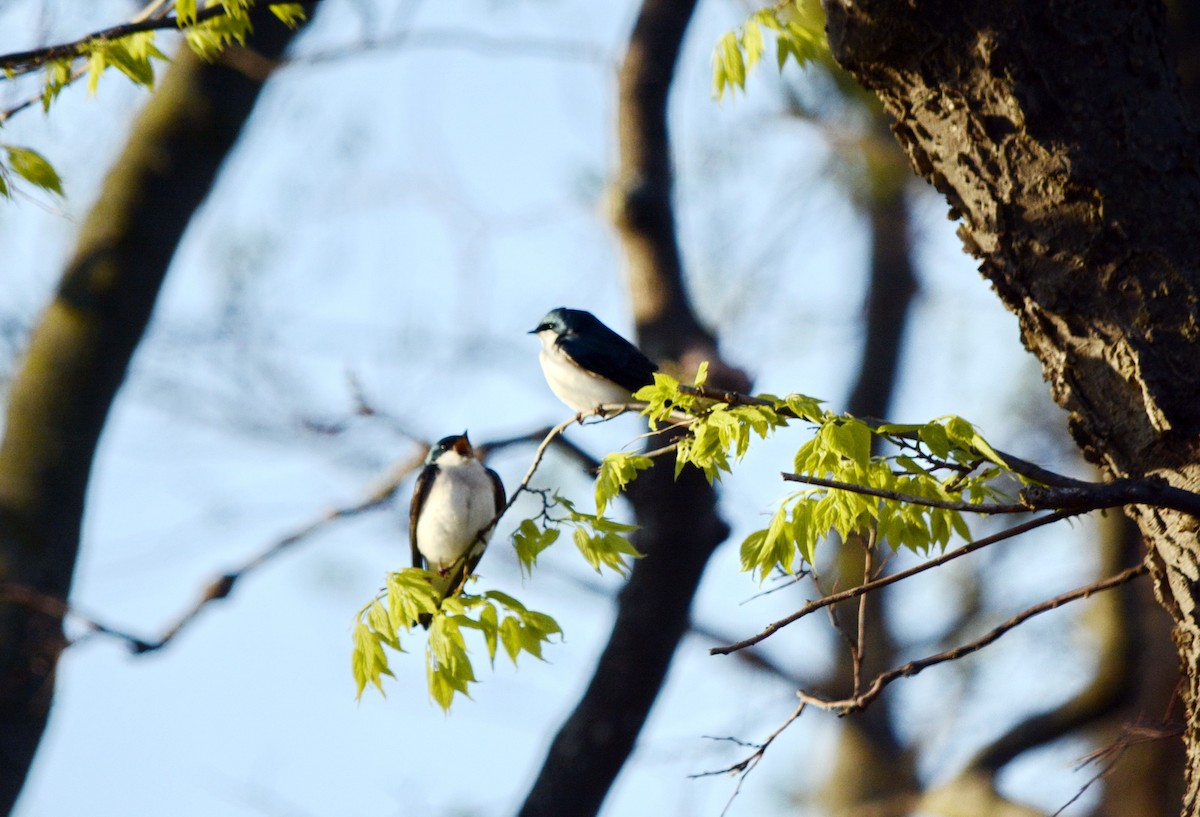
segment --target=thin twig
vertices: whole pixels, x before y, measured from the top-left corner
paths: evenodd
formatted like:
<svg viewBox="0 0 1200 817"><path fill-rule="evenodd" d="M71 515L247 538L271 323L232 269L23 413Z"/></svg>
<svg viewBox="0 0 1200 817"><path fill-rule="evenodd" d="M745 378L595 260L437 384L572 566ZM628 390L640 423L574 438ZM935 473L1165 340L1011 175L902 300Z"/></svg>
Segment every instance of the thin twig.
<svg viewBox="0 0 1200 817"><path fill-rule="evenodd" d="M776 738L802 714L806 705L803 700L785 721L777 729L772 732L762 744L742 744L749 746L758 746L753 753L738 763L724 769L688 775L693 779L712 776L732 774L739 774L739 778L734 790L721 813L721 817L727 813L734 800L738 795L747 776L760 762L766 751Z"/></svg>
<svg viewBox="0 0 1200 817"><path fill-rule="evenodd" d="M710 648L710 655L726 655L761 642L778 630L818 610L878 589L938 566L1000 541L1020 535L1036 528L1077 515L1076 511L1058 511L1047 515L1036 518L975 541L916 566L810 602L794 613L769 625L756 635L732 644Z"/></svg>
<svg viewBox="0 0 1200 817"><path fill-rule="evenodd" d="M1075 600L1086 598L1096 593L1117 587L1148 573L1146 564L1139 564L1108 578L1059 595L1026 609L990 631L980 638L957 647L915 660L878 675L866 691L838 701L829 701L800 691L798 695L803 702L843 715L864 709L892 682L901 677L912 676L931 666L957 659L982 649L1034 616L1055 609Z"/></svg>
<svg viewBox="0 0 1200 817"><path fill-rule="evenodd" d="M808 569L802 569L794 574L786 574L781 571L781 575L775 576L776 580L782 580L782 583L766 590L760 591L739 602L737 606L743 606L751 602L788 588L798 583L808 576L810 572Z"/></svg>
<svg viewBox="0 0 1200 817"><path fill-rule="evenodd" d="M864 660L866 639L865 632L865 626L867 611L867 593L859 596L859 605L857 623L857 634L855 648L852 653L853 671L853 689L857 695L861 687L861 671ZM864 557L864 569L863 573L864 581L869 581L872 574L872 560L875 530L871 529L868 533Z"/></svg>
<svg viewBox="0 0 1200 817"><path fill-rule="evenodd" d="M992 449L1004 466L1021 477L1039 484L1026 487L1021 493L1025 509L1082 508L1097 509L1132 504L1141 504L1171 509L1200 517L1200 494L1170 484L1165 478L1154 474L1138 478L1124 478L1105 483L1088 482L1057 473L998 449ZM777 406L773 401L733 392L679 385L681 392L734 405L769 406L782 416L803 419L785 406ZM856 418L874 429L889 424L874 418ZM916 432L894 432L887 435L895 439L914 439Z"/></svg>

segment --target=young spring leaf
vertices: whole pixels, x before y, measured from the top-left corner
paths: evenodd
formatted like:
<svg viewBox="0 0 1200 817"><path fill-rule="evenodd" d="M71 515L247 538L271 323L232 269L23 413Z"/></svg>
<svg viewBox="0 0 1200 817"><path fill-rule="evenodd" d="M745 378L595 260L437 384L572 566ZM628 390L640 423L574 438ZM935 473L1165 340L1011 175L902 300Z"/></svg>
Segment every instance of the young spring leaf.
<svg viewBox="0 0 1200 817"><path fill-rule="evenodd" d="M654 462L648 457L625 453L609 453L602 459L595 485L595 501L597 514L603 514L607 507L608 502L624 491L628 484L634 480L640 471L650 468Z"/></svg>
<svg viewBox="0 0 1200 817"><path fill-rule="evenodd" d="M556 541L560 534L560 530L556 528L540 528L531 518L522 521L512 535L512 540L522 571L526 575L530 575L540 553Z"/></svg>
<svg viewBox="0 0 1200 817"><path fill-rule="evenodd" d="M356 699L360 699L367 684L371 683L384 695L381 679L383 675L394 676L388 667L388 662L379 639L364 622L359 621L353 629L352 671L356 684Z"/></svg>
<svg viewBox="0 0 1200 817"><path fill-rule="evenodd" d="M4 146L8 159L8 163L12 170L27 181L41 188L63 196L63 191L60 177L51 164L38 152L28 148L12 146Z"/></svg>

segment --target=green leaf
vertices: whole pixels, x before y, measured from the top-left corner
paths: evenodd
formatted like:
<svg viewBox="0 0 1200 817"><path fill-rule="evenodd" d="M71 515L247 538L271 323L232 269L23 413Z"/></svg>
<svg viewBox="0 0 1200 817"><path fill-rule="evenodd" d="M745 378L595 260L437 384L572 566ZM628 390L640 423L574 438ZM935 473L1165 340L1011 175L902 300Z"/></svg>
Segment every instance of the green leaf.
<svg viewBox="0 0 1200 817"><path fill-rule="evenodd" d="M73 70L73 62L70 57L55 59L45 65L44 72L45 79L42 94L42 103L44 111L48 111L51 105L63 88L70 84Z"/></svg>
<svg viewBox="0 0 1200 817"><path fill-rule="evenodd" d="M494 664L497 647L498 628L499 628L498 614L494 605L487 604L482 607L479 619L490 661Z"/></svg>
<svg viewBox="0 0 1200 817"><path fill-rule="evenodd" d="M94 95L97 89L99 80L107 66L107 50L102 47L102 43L97 43L89 55L88 60L88 81L87 86L89 95Z"/></svg>
<svg viewBox="0 0 1200 817"><path fill-rule="evenodd" d="M61 179L51 164L38 152L28 148L5 145L4 148L7 153L8 162L14 172L38 187L63 196Z"/></svg>
<svg viewBox="0 0 1200 817"><path fill-rule="evenodd" d="M384 694L381 679L383 675L394 676L388 667L388 663L379 639L363 621L357 621L353 631L352 672L357 686L356 699L360 699L365 688L368 683L374 684L381 694Z"/></svg>
<svg viewBox="0 0 1200 817"><path fill-rule="evenodd" d="M382 641L398 651L400 647L396 629L391 622L386 605L377 600L370 605L367 612L366 622L370 629L380 637Z"/></svg>
<svg viewBox="0 0 1200 817"><path fill-rule="evenodd" d="M740 559L742 572L758 572L760 581L765 580L771 569L769 562L770 543L767 538L767 530L752 531L743 541L740 547Z"/></svg>
<svg viewBox="0 0 1200 817"><path fill-rule="evenodd" d="M634 480L640 471L650 468L654 463L649 457L624 453L609 453L602 459L595 485L595 499L597 514L603 514L609 501L625 490L628 484Z"/></svg>
<svg viewBox="0 0 1200 817"><path fill-rule="evenodd" d="M559 530L555 528L541 529L531 518L522 521L512 535L512 541L522 570L525 575L530 575L540 553L556 541L560 534Z"/></svg>
<svg viewBox="0 0 1200 817"><path fill-rule="evenodd" d="M546 636L560 634L562 633L562 629L555 619L548 615L537 611L528 611L524 617L526 626Z"/></svg>
<svg viewBox="0 0 1200 817"><path fill-rule="evenodd" d="M418 568L405 568L387 575L386 581L389 615L393 628L398 632L401 627L409 631L422 614L434 615L438 612L442 602L439 591L434 583L439 581L444 584L443 580L435 574Z"/></svg>
<svg viewBox="0 0 1200 817"><path fill-rule="evenodd" d="M154 78L153 67L148 57L138 57L131 52L124 41L116 41L109 44L105 51L108 62L119 70L135 83L149 88L153 88Z"/></svg>
<svg viewBox="0 0 1200 817"><path fill-rule="evenodd" d="M720 100L727 88L739 88L744 87L745 77L745 66L739 45L737 36L735 32L728 32L718 40L714 55L714 95Z"/></svg>
<svg viewBox="0 0 1200 817"><path fill-rule="evenodd" d="M841 422L825 427L833 429L828 438L828 443L833 451L850 460L860 469L865 471L870 460L871 436L870 430L863 422L850 418Z"/></svg>
<svg viewBox="0 0 1200 817"><path fill-rule="evenodd" d="M194 24L196 20L197 8L196 0L175 0L176 20L178 26L183 27Z"/></svg>
<svg viewBox="0 0 1200 817"><path fill-rule="evenodd" d="M640 558L641 554L623 537L616 533L608 532L596 534L589 532L585 527L576 527L573 536L575 544L589 564L599 573L602 567L608 567L624 575L628 573L629 568L624 557Z"/></svg>
<svg viewBox="0 0 1200 817"><path fill-rule="evenodd" d="M298 3L274 3L269 6L270 11L288 27L293 29L306 19L306 13L302 4Z"/></svg>
<svg viewBox="0 0 1200 817"><path fill-rule="evenodd" d="M244 46L250 27L250 19L244 10L239 10L236 4L228 2L222 2L227 12L225 16L217 16L188 27L185 32L185 38L190 48L199 56L208 61L214 60L227 46L236 43Z"/></svg>
<svg viewBox="0 0 1200 817"><path fill-rule="evenodd" d="M654 372L654 384L644 386L632 394L634 400L648 404L641 413L648 417L652 428L657 429L659 422L669 422L672 414L677 410L690 413L697 399L692 395L682 393L678 391L679 381L667 374L660 372Z"/></svg>
<svg viewBox="0 0 1200 817"><path fill-rule="evenodd" d="M499 630L500 641L513 664L515 665L521 650L520 624L515 617L506 617L501 623Z"/></svg>
<svg viewBox="0 0 1200 817"><path fill-rule="evenodd" d="M751 18L745 25L741 40L741 44L745 57L745 63L748 70L753 70L761 59L764 49L762 32L755 19Z"/></svg>
<svg viewBox="0 0 1200 817"><path fill-rule="evenodd" d="M791 517L791 532L792 540L802 559L810 565L815 565L815 548L820 536L813 528L812 501L802 500L794 504Z"/></svg>
<svg viewBox="0 0 1200 817"><path fill-rule="evenodd" d="M786 407L792 411L798 418L814 422L820 422L824 417L825 413L820 407L822 401L805 395L795 394L789 394L785 399Z"/></svg>
<svg viewBox="0 0 1200 817"><path fill-rule="evenodd" d="M931 422L921 427L919 434L920 438L934 457L944 460L949 456L949 439L945 427L936 422Z"/></svg>
<svg viewBox="0 0 1200 817"><path fill-rule="evenodd" d="M523 604L511 596L500 591L493 590L487 592L483 595L487 598L498 602L510 611L525 612L527 609Z"/></svg>
<svg viewBox="0 0 1200 817"><path fill-rule="evenodd" d="M455 693L460 693L469 697L468 684L476 681L459 625L453 617L437 616L430 626L426 654L427 680L431 695L444 711L448 711Z"/></svg>

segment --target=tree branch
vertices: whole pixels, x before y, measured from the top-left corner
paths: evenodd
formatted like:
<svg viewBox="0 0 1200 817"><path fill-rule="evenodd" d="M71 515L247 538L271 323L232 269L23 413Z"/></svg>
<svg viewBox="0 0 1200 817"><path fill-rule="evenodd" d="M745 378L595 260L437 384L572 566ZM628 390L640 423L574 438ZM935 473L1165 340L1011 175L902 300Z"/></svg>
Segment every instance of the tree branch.
<svg viewBox="0 0 1200 817"><path fill-rule="evenodd" d="M158 637L148 639L101 622L98 618L82 612L63 599L17 583L0 583L0 603L11 603L58 618L69 616L81 622L91 635L98 634L125 642L132 653L140 655L162 649L192 623L210 603L228 597L238 581L270 560L336 522L377 508L392 500L404 481L422 466L428 449L427 444L416 454L397 463L358 502L326 511L273 543L237 567L216 577L201 589L191 607ZM561 437L562 430L578 421L578 415L550 429L485 443L478 447L482 457L512 445L540 440L534 462L504 508L481 534L491 530L512 505L519 494L528 490L528 484L550 445L557 442L582 464L594 464L594 460L581 450ZM73 645L81 639L64 640L64 647Z"/></svg>
<svg viewBox="0 0 1200 817"><path fill-rule="evenodd" d="M934 508L989 515L1027 513L1037 509L1023 504L971 503L967 502L931 499L925 497L818 477L785 472L780 475L784 480L840 490L862 495L873 496L894 501Z"/></svg>
<svg viewBox="0 0 1200 817"><path fill-rule="evenodd" d="M810 602L794 613L769 625L756 635L732 644L710 648L711 655L726 655L761 642L780 629L830 605L845 601L905 579L953 560L1000 541L1020 535L1036 528L1077 515L1075 511L1058 511L1012 527L993 535L983 538L904 571L889 575Z"/></svg>
<svg viewBox="0 0 1200 817"><path fill-rule="evenodd" d="M183 26L175 15L143 19L120 24L88 34L74 41L0 55L0 68L12 73L0 74L0 80L13 78L36 70L48 63L58 59L78 57L86 53L89 47L98 42L113 40L139 33L165 29L180 30L191 26ZM213 5L196 11L196 24L227 15L223 5Z"/></svg>
<svg viewBox="0 0 1200 817"><path fill-rule="evenodd" d="M1168 484L1164 479L1153 475L1138 479L1120 479L1105 483L1092 483L1075 480L1073 484L1065 487L1037 485L1027 486L1019 491L1020 503L1000 504L975 503L931 499L914 495L818 477L784 472L780 475L784 480L814 485L923 506L987 515L1021 513L1039 510L1071 510L1082 513L1103 509L1138 504L1172 509L1200 516L1200 495Z"/></svg>
<svg viewBox="0 0 1200 817"><path fill-rule="evenodd" d="M1149 568L1144 564L1138 564L1109 578L1060 595L1025 610L995 628L977 640L905 664L878 675L867 690L852 697L836 701L829 701L800 691L798 695L803 702L844 715L861 710L867 706L892 682L902 677L915 675L931 666L960 658L986 647L1005 634L1034 616L1057 608L1065 604L1124 584L1147 573Z"/></svg>

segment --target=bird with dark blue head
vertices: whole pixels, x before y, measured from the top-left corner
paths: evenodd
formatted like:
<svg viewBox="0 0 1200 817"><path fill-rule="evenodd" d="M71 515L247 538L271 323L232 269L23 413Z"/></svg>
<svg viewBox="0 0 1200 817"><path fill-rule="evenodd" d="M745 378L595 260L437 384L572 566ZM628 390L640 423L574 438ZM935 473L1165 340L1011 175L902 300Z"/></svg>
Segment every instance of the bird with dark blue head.
<svg viewBox="0 0 1200 817"><path fill-rule="evenodd" d="M488 527L506 504L505 490L499 476L479 461L464 430L463 434L444 437L430 449L416 483L410 507L410 542L414 567L425 568L443 578L446 584L439 589L443 597L458 593L482 557L492 532ZM421 616L421 623L427 627L429 616Z"/></svg>
<svg viewBox="0 0 1200 817"><path fill-rule="evenodd" d="M658 367L635 346L587 311L560 307L550 311L530 333L536 335L542 344L539 360L548 385L557 397L576 412L589 412L604 404L629 403L633 392L654 382L654 374Z"/></svg>

